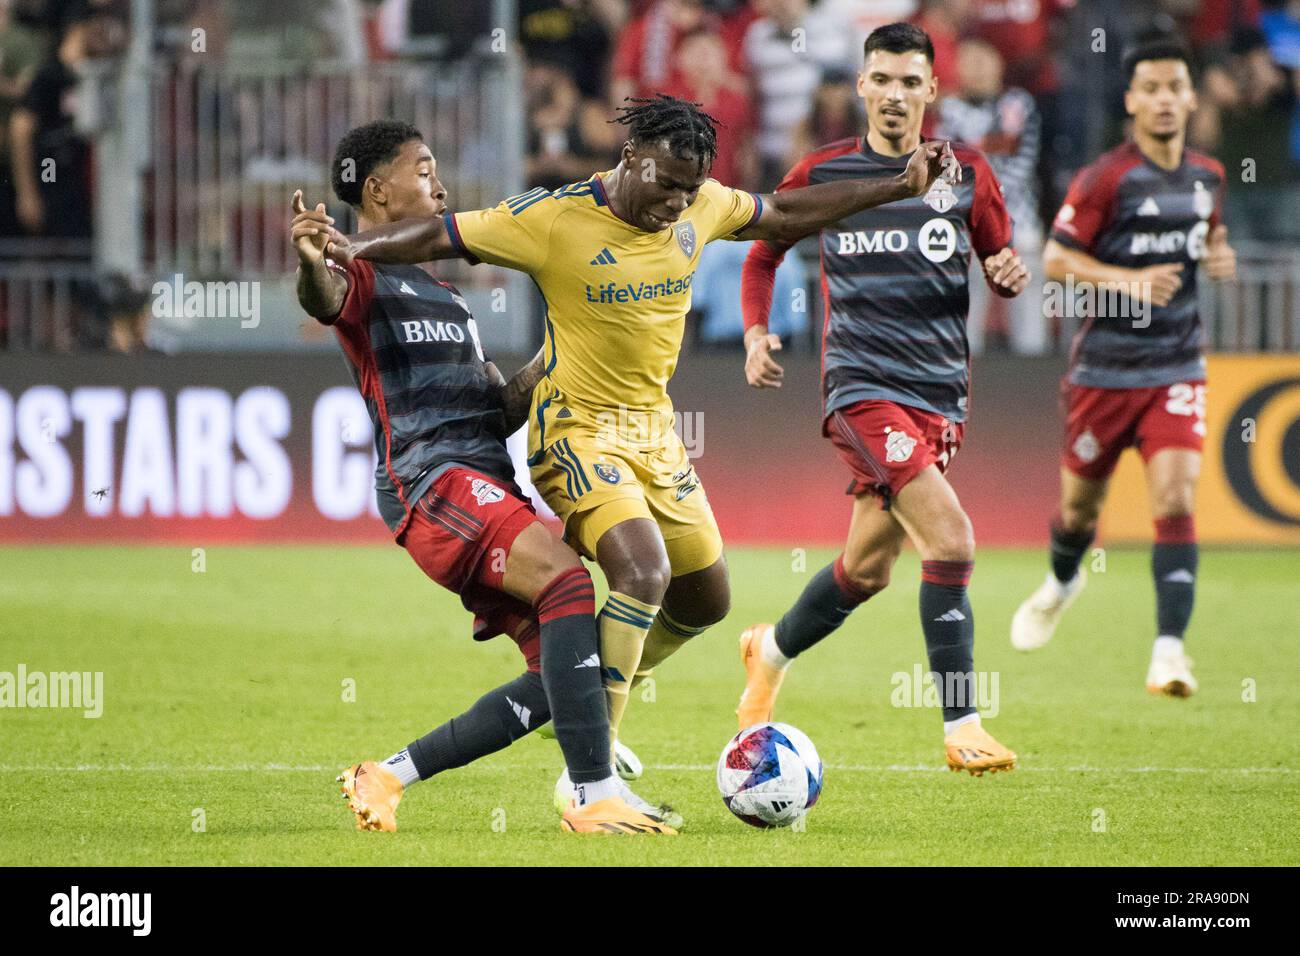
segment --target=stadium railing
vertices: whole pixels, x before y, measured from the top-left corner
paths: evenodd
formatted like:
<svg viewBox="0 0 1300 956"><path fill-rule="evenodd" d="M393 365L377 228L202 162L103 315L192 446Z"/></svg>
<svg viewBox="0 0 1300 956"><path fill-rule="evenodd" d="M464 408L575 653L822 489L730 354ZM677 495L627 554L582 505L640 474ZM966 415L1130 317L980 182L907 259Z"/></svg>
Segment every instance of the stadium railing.
<svg viewBox="0 0 1300 956"><path fill-rule="evenodd" d="M170 316L155 308L151 338L168 350L331 346L328 337L303 338L303 317L293 297L294 252L288 238L291 192L301 187L308 202L324 201L343 229L356 228L351 209L333 199L330 168L335 144L346 130L374 119L393 118L413 122L433 148L454 209L491 205L522 190L523 156L520 65L513 49L500 53L479 51L452 61L397 61L357 67L343 64L213 63L207 60L152 61L145 71L147 96L132 100L131 71L108 64L88 75L85 101L94 111L79 123L96 145L98 190L111 188L140 198L127 204L112 196L97 196L96 240L69 251L67 244L29 238L0 243L0 348L74 348L81 337L76 310L94 302L87 290L98 272L125 275L146 291L160 282L253 283L259 292L261 317L254 326L221 316ZM536 341L533 296L526 277L451 261L439 273L462 287L485 335L501 349L524 352ZM120 144L148 130L139 159Z"/></svg>
<svg viewBox="0 0 1300 956"><path fill-rule="evenodd" d="M454 208L465 209L494 204L523 188L517 66L510 55L471 55L452 62L391 62L361 66L314 64L309 68L272 64L214 66L187 61L156 65L151 80L152 141L146 188L145 270L167 282L175 275L202 281L252 280L260 282L262 310L267 319L251 337L236 323L162 323L177 347L257 347L298 343L300 315L292 299L291 276L297 261L287 236L291 192L302 187L307 204L324 201L342 228L356 228L351 211L332 197L331 166L335 144L347 129L381 117L407 120L421 130L438 160L438 172ZM532 300L523 277L454 262L440 268L440 274L461 285L486 334L505 347L527 348L531 323L517 320ZM502 315L501 299L513 306Z"/></svg>
<svg viewBox="0 0 1300 956"><path fill-rule="evenodd" d="M1260 242L1238 242L1233 244L1238 256L1238 279L1231 283L1198 283L1199 302L1205 322L1207 349L1224 352L1300 352L1300 248Z"/></svg>
<svg viewBox="0 0 1300 956"><path fill-rule="evenodd" d="M65 351L79 346L79 332L85 325L93 304L94 273L90 240L25 238L0 240L0 348L12 351L48 350Z"/></svg>

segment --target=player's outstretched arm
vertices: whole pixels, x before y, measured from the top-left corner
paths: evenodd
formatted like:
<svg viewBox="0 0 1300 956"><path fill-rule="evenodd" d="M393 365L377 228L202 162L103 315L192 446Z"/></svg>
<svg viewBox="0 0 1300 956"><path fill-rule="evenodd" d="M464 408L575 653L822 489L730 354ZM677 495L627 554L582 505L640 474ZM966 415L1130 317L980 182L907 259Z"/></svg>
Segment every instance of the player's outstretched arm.
<svg viewBox="0 0 1300 956"><path fill-rule="evenodd" d="M1044 270L1046 278L1058 282L1089 283L1099 286L1116 286L1155 306L1166 306L1181 286L1183 265L1179 263L1163 263L1140 269L1132 269L1103 262L1080 250L1073 249L1053 239L1044 246Z"/></svg>
<svg viewBox="0 0 1300 956"><path fill-rule="evenodd" d="M306 313L328 325L340 310L347 293L347 279L327 267L325 255L333 220L326 215L323 202L310 211L305 206L300 189L293 194L291 205L294 217L291 223L291 237L299 258L296 287L299 303Z"/></svg>
<svg viewBox="0 0 1300 956"><path fill-rule="evenodd" d="M328 257L344 265L355 259L364 259L374 262L392 264L415 264L434 260L456 258L461 254L449 235L442 216L427 218L412 218L384 224L351 236L344 236L336 231L332 233L327 250Z"/></svg>
<svg viewBox="0 0 1300 956"><path fill-rule="evenodd" d="M863 210L888 203L925 194L937 177L947 169L955 182L960 180L960 168L948 142L921 143L912 155L904 171L895 177L869 180L851 179L784 190L762 196L763 208L758 220L734 236L737 240L772 239L792 242Z"/></svg>

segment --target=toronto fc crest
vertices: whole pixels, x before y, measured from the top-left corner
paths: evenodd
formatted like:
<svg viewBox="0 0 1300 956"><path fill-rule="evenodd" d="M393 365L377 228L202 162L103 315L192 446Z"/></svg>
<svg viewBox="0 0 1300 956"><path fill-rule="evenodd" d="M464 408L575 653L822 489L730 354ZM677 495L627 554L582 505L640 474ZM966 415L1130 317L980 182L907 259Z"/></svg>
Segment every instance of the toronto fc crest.
<svg viewBox="0 0 1300 956"><path fill-rule="evenodd" d="M1097 459L1101 451L1100 443L1089 428L1079 435L1072 447L1073 453L1081 462L1090 463Z"/></svg>
<svg viewBox="0 0 1300 956"><path fill-rule="evenodd" d="M887 428L888 436L886 440L886 462L905 462L910 458L917 443L916 439L899 430L891 430Z"/></svg>
<svg viewBox="0 0 1300 956"><path fill-rule="evenodd" d="M471 487L472 493L480 506L486 506L504 500L504 491L499 487L481 478L473 478Z"/></svg>
<svg viewBox="0 0 1300 956"><path fill-rule="evenodd" d="M957 204L957 198L951 184L947 179L941 177L936 180L923 198L923 202L940 214L946 213Z"/></svg>

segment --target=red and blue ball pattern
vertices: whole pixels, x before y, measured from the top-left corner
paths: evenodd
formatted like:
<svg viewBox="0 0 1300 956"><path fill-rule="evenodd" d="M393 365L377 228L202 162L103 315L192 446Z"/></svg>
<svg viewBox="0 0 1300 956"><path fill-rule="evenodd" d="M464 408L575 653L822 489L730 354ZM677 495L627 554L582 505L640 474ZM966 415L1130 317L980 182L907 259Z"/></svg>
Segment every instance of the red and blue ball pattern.
<svg viewBox="0 0 1300 956"><path fill-rule="evenodd" d="M718 764L718 783L724 803L733 814L746 823L759 828L788 826L806 813L820 798L823 781L823 767L815 748L804 734L788 724L765 723L740 731L725 747Z"/></svg>

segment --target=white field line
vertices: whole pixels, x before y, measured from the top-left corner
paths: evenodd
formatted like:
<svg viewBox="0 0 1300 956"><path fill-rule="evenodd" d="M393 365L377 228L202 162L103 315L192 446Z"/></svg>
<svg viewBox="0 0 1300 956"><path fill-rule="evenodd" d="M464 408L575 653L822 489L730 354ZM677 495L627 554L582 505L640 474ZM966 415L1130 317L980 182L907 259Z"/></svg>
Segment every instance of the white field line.
<svg viewBox="0 0 1300 956"><path fill-rule="evenodd" d="M258 772L321 773L340 771L344 765L300 765L273 763L248 763L224 765L182 765L153 763L149 764L0 765L0 772L45 773L235 773ZM1065 767L1023 766L1017 768L1018 772L1109 774L1142 774L1161 773L1184 774L1300 774L1300 768L1288 767L1100 767L1081 765ZM947 767L924 764L912 765L837 765L826 765L826 770L836 773L916 773L945 772ZM713 764L663 764L646 766L646 770L704 772L716 769ZM536 768L494 765L492 769L522 772Z"/></svg>

